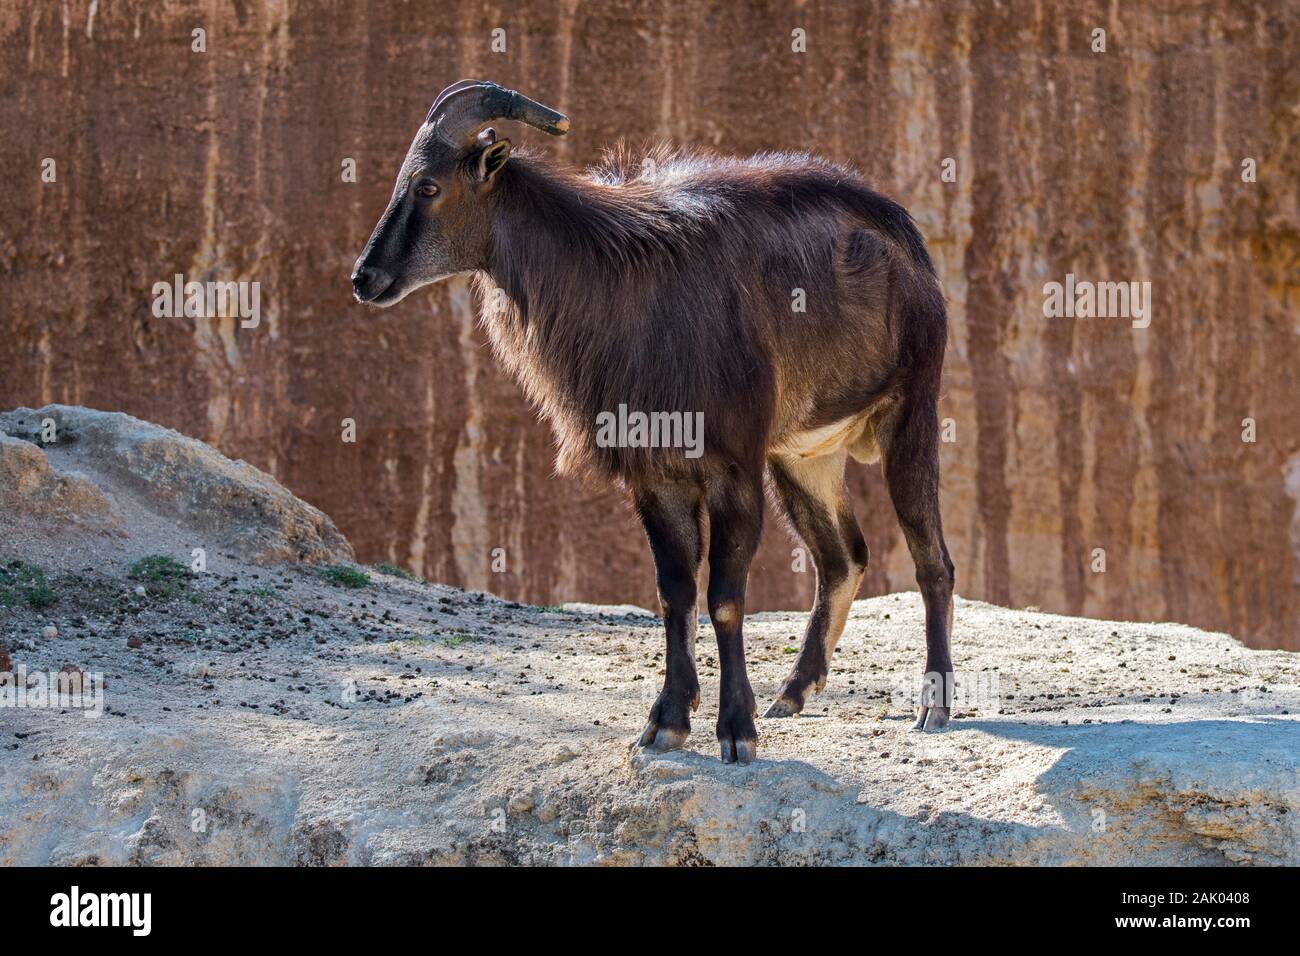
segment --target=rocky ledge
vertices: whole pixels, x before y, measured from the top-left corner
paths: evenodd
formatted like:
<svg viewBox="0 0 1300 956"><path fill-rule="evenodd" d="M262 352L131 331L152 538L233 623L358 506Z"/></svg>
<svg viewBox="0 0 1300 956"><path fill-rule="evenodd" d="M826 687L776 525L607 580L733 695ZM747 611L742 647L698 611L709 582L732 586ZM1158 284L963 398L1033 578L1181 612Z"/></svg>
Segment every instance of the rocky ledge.
<svg viewBox="0 0 1300 956"><path fill-rule="evenodd" d="M1229 637L1178 625L1101 622L959 601L956 611L957 720L942 734L911 733L908 702L922 658L922 609L915 593L881 596L855 603L828 687L799 718L759 721L760 759L748 767L721 765L712 736L719 676L708 623L700 628L701 705L686 749L659 756L632 747L661 679L663 646L657 619L633 607L535 608L411 579L394 567L361 568L329 519L247 464L230 462L205 445L125 416L55 406L0 415L0 518L13 532L0 537L0 669L18 675L0 712L0 864L1156 864L1300 864L1300 659L1294 653L1251 651ZM761 704L778 687L805 621L801 613L764 613L747 621L751 676ZM100 691L54 700L61 672ZM213 542L203 571L190 566L191 546ZM41 421L58 422L58 441L40 442Z"/></svg>

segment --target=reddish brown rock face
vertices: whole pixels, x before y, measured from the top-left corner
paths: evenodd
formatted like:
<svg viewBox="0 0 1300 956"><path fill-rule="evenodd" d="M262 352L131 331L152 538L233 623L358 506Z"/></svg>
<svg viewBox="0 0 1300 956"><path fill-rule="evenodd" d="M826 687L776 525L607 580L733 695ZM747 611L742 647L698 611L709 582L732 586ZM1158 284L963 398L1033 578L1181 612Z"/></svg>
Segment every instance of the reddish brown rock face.
<svg viewBox="0 0 1300 956"><path fill-rule="evenodd" d="M382 314L352 303L347 274L386 201L407 143L439 88L462 75L494 79L564 109L574 126L562 142L516 128L507 134L584 165L609 143L667 138L740 154L770 148L811 150L856 165L918 217L951 300L952 323L944 402L955 440L944 445L945 518L961 594L1006 604L1117 618L1176 620L1230 632L1257 646L1300 647L1300 404L1297 305L1300 283L1298 6L1284 3L1218 2L1151 12L1091 2L1049 14L1041 4L820 4L757 16L745 5L616 3L417 6L377 0L356 13L328 3L30 3L0 10L0 53L6 66L0 144L0 408L61 402L118 410L175 428L261 467L334 518L364 560L400 563L429 577L545 604L574 599L654 605L653 575L643 537L617 494L551 478L550 437L484 348L465 281L422 291ZM155 317L152 288L174 277L260 282L261 323ZM1043 287L1072 273L1081 280L1151 282L1150 327L1134 328L1131 318L1046 318ZM912 586L912 569L876 470L856 467L850 476L873 556L863 594ZM751 608L806 607L813 574L792 571L792 545L773 521L750 583ZM806 53L791 51L793 29L806 30ZM341 441L344 418L356 420L356 443ZM1092 52L1095 27L1106 29L1106 53ZM492 53L493 29L505 29L506 52ZM1255 419L1256 442L1242 441L1244 418ZM1242 182L1244 159L1255 160L1255 182ZM191 50L201 27L207 52Z"/></svg>

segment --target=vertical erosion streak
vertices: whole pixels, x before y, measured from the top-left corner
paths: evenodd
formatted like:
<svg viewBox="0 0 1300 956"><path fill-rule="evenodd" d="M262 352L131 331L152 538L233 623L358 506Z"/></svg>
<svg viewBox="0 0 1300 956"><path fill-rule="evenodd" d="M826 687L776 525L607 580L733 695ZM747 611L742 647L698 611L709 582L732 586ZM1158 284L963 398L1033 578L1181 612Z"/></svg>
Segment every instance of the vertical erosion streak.
<svg viewBox="0 0 1300 956"><path fill-rule="evenodd" d="M564 0L559 16L559 53L555 69L558 94L557 102L567 104L570 100L570 92L573 69L572 58L574 43L574 34L579 0ZM567 156L571 141L569 137L562 137L552 145L558 155Z"/></svg>
<svg viewBox="0 0 1300 956"><path fill-rule="evenodd" d="M1295 562L1292 566L1291 587L1300 591L1300 452L1295 452L1283 464L1283 490L1293 503L1293 509L1289 529L1289 538ZM1293 640L1290 646L1294 649L1298 644Z"/></svg>
<svg viewBox="0 0 1300 956"><path fill-rule="evenodd" d="M207 124L208 142L204 165L204 181L202 197L203 231L199 247L186 273L186 280L206 281L222 256L217 230L217 219L221 156L218 135L218 115L217 78L215 74L215 58L209 57L205 120ZM207 426L206 440L220 446L225 433L230 411L230 398L219 354L223 351L218 342L219 324L226 319L197 317L193 321L197 364L204 372L208 381Z"/></svg>
<svg viewBox="0 0 1300 956"><path fill-rule="evenodd" d="M928 28L940 37L940 48L949 51L944 72L936 76L926 95L934 98L935 154L956 159L958 174L954 183L940 183L935 215L939 228L927 238L949 305L949 328L941 394L941 418L953 417L957 441L941 444L941 495L947 543L956 566L959 592L969 596L983 593L984 579L978 560L980 533L976 514L971 506L977 486L977 443L970 438L977 435L973 380L971 376L969 311L970 295L965 264L971 250L974 160L972 151L973 81L968 51L973 17L969 10L944 10ZM924 155L916 157L918 164L927 160Z"/></svg>
<svg viewBox="0 0 1300 956"><path fill-rule="evenodd" d="M1069 614L1081 614L1087 595L1087 567L1082 556L1089 551L1080 501L1088 492L1084 480L1091 430L1083 428L1087 411L1075 351L1078 343L1076 321L1071 317L1060 316L1044 320L1043 332L1045 369L1048 383L1056 383L1054 396L1049 388L1045 401L1050 401L1055 422L1051 432L1055 447L1056 489L1060 522L1058 530L1060 595L1030 593L1027 597L1041 607L1060 603ZM1093 135L1091 129L1065 136L1054 118L1064 115L1080 94L1069 58L1071 36L1077 35L1077 24L1046 16L1039 23L1042 50L1051 52L1039 60L1037 82L1044 92L1035 115L1039 145L1035 152L1035 194L1045 195L1053 184L1077 182L1082 174L1078 136ZM1056 221L1052 204L1042 203L1038 207L1036 223L1043 257L1036 260L1043 267L1034 276L1039 282L1060 277L1073 270L1071 238ZM1043 148L1045 143L1055 143L1057 148ZM1034 290L1026 288L1027 298Z"/></svg>
<svg viewBox="0 0 1300 956"><path fill-rule="evenodd" d="M1012 254L1006 211L1019 203L1004 187L1004 173L1013 165L1013 158L1004 154L1013 132L999 110L975 109L971 124L971 147L974 176L971 208L973 240L967 249L969 356L976 406L977 442L976 503L982 532L984 600L1006 605L1010 598L1008 529L1010 516L1010 493L1006 479L1007 445L1011 432L1010 377L1002 349L1008 316L1015 303L1004 264ZM983 18L975 22L971 50L974 101L1007 102L1014 98L1014 90L1003 89L1001 71L1003 52L998 46L1001 25Z"/></svg>
<svg viewBox="0 0 1300 956"><path fill-rule="evenodd" d="M433 453L435 417L434 371L430 367L426 372L426 389L423 413L427 445L421 475L419 501L409 548L409 567L422 577L426 574L427 540L430 512L432 507L434 458Z"/></svg>
<svg viewBox="0 0 1300 956"><path fill-rule="evenodd" d="M465 369L466 412L464 426L453 457L452 522L451 534L452 556L462 587L487 589L488 539L487 516L481 488L480 466L484 457L482 396L478 388L479 350L474 338L475 312L470 288L464 280L454 280L449 289L450 306L459 328L458 342Z"/></svg>
<svg viewBox="0 0 1300 956"><path fill-rule="evenodd" d="M261 450L263 465L272 475L280 475L280 450L287 439L284 427L272 427L278 411L292 408L285 350L273 345L281 338L280 317L292 315L288 287L277 252L281 245L278 224L284 221L283 176L276 175L275 164L282 151L284 78L292 75L292 43L288 0L268 0L265 7L267 21L259 66L253 142L253 195L258 198L256 238L250 259L242 264L237 277L245 281L261 283L260 318L263 327L249 336L248 343L268 343L272 347L253 350L254 367L244 374L259 374L268 387L243 397L244 388L238 390L244 402L237 401L239 440ZM233 339L238 322L232 321L229 326Z"/></svg>

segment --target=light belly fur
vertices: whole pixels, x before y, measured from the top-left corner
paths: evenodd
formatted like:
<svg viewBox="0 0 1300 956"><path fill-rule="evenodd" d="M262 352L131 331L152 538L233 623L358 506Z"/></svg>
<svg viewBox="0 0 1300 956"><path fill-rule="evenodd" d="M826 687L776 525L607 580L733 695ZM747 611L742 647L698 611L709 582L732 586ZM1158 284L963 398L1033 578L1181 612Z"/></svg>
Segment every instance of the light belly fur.
<svg viewBox="0 0 1300 956"><path fill-rule="evenodd" d="M798 459L814 458L833 453L845 446L855 460L865 463L879 461L880 450L876 440L872 420L880 410L879 406L873 406L856 415L816 428L791 433L772 446L771 453Z"/></svg>

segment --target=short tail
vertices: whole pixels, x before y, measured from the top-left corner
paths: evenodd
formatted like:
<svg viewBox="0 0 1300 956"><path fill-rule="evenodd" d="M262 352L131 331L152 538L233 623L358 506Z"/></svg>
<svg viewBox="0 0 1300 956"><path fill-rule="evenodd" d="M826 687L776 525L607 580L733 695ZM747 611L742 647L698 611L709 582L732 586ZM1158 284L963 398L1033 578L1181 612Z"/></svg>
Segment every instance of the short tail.
<svg viewBox="0 0 1300 956"><path fill-rule="evenodd" d="M860 184L850 193L851 198L850 207L855 214L863 219L879 232L889 237L907 253L908 258L924 272L932 277L936 274L923 238L912 217L902 205Z"/></svg>

